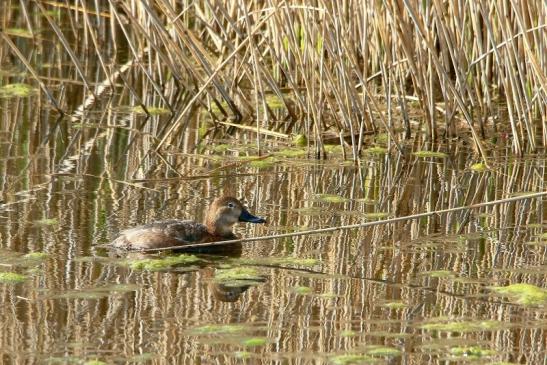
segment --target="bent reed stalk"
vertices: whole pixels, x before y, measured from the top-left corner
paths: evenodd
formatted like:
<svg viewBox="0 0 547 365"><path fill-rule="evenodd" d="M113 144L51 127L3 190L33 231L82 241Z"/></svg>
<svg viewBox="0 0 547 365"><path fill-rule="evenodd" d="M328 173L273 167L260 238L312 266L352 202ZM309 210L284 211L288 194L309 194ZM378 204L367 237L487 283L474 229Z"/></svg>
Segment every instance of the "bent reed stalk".
<svg viewBox="0 0 547 365"><path fill-rule="evenodd" d="M539 198L547 195L547 191L529 194L477 204L416 214L388 219L341 226L287 233L249 238L222 241L207 243L200 243L161 248L133 250L137 252L159 252L163 251L191 249L234 244L278 239L282 238L302 236L332 232L343 230L362 228L393 223L436 215L456 212L487 207L495 205L529 199Z"/></svg>

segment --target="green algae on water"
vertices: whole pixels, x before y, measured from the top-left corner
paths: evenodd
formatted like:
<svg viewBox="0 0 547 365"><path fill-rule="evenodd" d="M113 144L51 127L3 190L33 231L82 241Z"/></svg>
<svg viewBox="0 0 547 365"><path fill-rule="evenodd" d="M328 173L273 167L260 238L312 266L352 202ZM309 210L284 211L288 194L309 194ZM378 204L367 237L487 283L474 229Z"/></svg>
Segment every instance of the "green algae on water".
<svg viewBox="0 0 547 365"><path fill-rule="evenodd" d="M289 158L302 157L307 155L307 150L302 148L286 148L280 150L273 153L273 155L283 157Z"/></svg>
<svg viewBox="0 0 547 365"><path fill-rule="evenodd" d="M304 295L311 294L313 291L313 289L309 287L305 286L298 286L291 289L297 294Z"/></svg>
<svg viewBox="0 0 547 365"><path fill-rule="evenodd" d="M167 256L163 258L157 259L146 259L130 260L128 263L129 267L134 270L148 270L153 271L164 270L169 269L175 266L184 265L189 265L197 263L203 261L194 255L181 254L176 256Z"/></svg>
<svg viewBox="0 0 547 365"><path fill-rule="evenodd" d="M47 226L58 225L59 223L57 219L55 218L45 218L38 220L34 221L34 224L37 225Z"/></svg>
<svg viewBox="0 0 547 365"><path fill-rule="evenodd" d="M488 169L486 164L481 162L482 163L476 163L470 166L470 169L473 171L478 172L482 172L487 170Z"/></svg>
<svg viewBox="0 0 547 365"><path fill-rule="evenodd" d="M89 360L84 363L84 365L105 365L109 364L105 362L100 360L95 359L93 360Z"/></svg>
<svg viewBox="0 0 547 365"><path fill-rule="evenodd" d="M437 322L423 324L418 327L425 330L447 332L469 332L482 331L497 330L507 325L503 322L492 320L487 320L485 321L457 321L441 323Z"/></svg>
<svg viewBox="0 0 547 365"><path fill-rule="evenodd" d="M239 359L247 359L251 357L252 353L247 351L235 351L234 354L235 357Z"/></svg>
<svg viewBox="0 0 547 365"><path fill-rule="evenodd" d="M343 330L340 334L341 337L353 337L357 335L358 335L358 333L352 330Z"/></svg>
<svg viewBox="0 0 547 365"><path fill-rule="evenodd" d="M32 38L32 34L28 29L22 28L7 28L3 30L6 34L20 37L27 38Z"/></svg>
<svg viewBox="0 0 547 365"><path fill-rule="evenodd" d="M315 197L320 200L324 202L333 203L340 203L349 201L349 199L338 195L332 194L316 194Z"/></svg>
<svg viewBox="0 0 547 365"><path fill-rule="evenodd" d="M240 333L245 330L245 327L241 325L218 325L212 324L214 325L206 325L197 327L190 330L191 335L218 335L235 334Z"/></svg>
<svg viewBox="0 0 547 365"><path fill-rule="evenodd" d="M0 272L0 283L7 283L11 284L24 282L27 278L27 276L21 274L10 272Z"/></svg>
<svg viewBox="0 0 547 365"><path fill-rule="evenodd" d="M424 276L426 276L434 278L451 278L455 276L455 273L451 271L445 270L437 270L433 271L427 271L419 273L419 275Z"/></svg>
<svg viewBox="0 0 547 365"><path fill-rule="evenodd" d="M46 259L48 256L48 254L43 252L31 252L26 254L22 257L25 259L37 261Z"/></svg>
<svg viewBox="0 0 547 365"><path fill-rule="evenodd" d="M329 357L330 362L336 365L340 365L359 364L377 362L377 359L367 355L361 354L350 353L346 354L338 355Z"/></svg>
<svg viewBox="0 0 547 365"><path fill-rule="evenodd" d="M375 212L373 213L365 213L363 214L363 218L374 220L383 219L389 217L390 214L386 212Z"/></svg>
<svg viewBox="0 0 547 365"><path fill-rule="evenodd" d="M366 149L363 151L365 154L374 155L384 155L388 153L388 152L387 148L382 147L378 146L374 146Z"/></svg>
<svg viewBox="0 0 547 365"><path fill-rule="evenodd" d="M297 147L306 147L308 143L308 138L303 134L298 134L293 136L292 143Z"/></svg>
<svg viewBox="0 0 547 365"><path fill-rule="evenodd" d="M258 257L254 258L248 258L236 259L232 261L239 264L255 265L274 266L282 265L301 266L311 267L317 265L319 262L319 260L311 258L285 257Z"/></svg>
<svg viewBox="0 0 547 365"><path fill-rule="evenodd" d="M242 340L241 343L243 346L248 347L253 347L262 346L266 344L267 344L267 339L262 337L254 337L250 338L247 338Z"/></svg>
<svg viewBox="0 0 547 365"><path fill-rule="evenodd" d="M13 84L8 84L0 87L0 98L24 97L30 96L30 95L34 94L37 90L30 85L22 83L15 83Z"/></svg>
<svg viewBox="0 0 547 365"><path fill-rule="evenodd" d="M417 151L412 154L419 158L446 158L447 156L448 155L442 152L430 151L421 150L423 151Z"/></svg>
<svg viewBox="0 0 547 365"><path fill-rule="evenodd" d="M367 355L376 356L391 357L400 356L402 352L398 349L392 347L376 346L371 346L366 349L366 353Z"/></svg>
<svg viewBox="0 0 547 365"><path fill-rule="evenodd" d="M544 289L531 284L520 283L506 286L502 286L498 287L494 286L488 288L498 294L506 296L510 298L514 302L524 305L541 305L547 303L547 289Z"/></svg>
<svg viewBox="0 0 547 365"><path fill-rule="evenodd" d="M462 357L467 357L476 359L484 357L489 357L497 354L497 352L493 350L485 349L479 346L459 346L450 348L450 353L455 356Z"/></svg>
<svg viewBox="0 0 547 365"><path fill-rule="evenodd" d="M214 282L228 287L241 287L246 286L259 285L265 281L264 276L259 273L256 269L247 267L234 267L236 268L218 269L215 274Z"/></svg>
<svg viewBox="0 0 547 365"><path fill-rule="evenodd" d="M157 115L168 114L170 113L169 109L158 107L147 106L145 112L145 109L140 105L139 105L132 108L132 111L137 114L147 114L146 111L147 111L149 115Z"/></svg>
<svg viewBox="0 0 547 365"><path fill-rule="evenodd" d="M279 162L277 160L271 157L268 157L270 158L256 160L249 163L250 166L253 167L261 169L262 168L267 168L271 167L277 162Z"/></svg>
<svg viewBox="0 0 547 365"><path fill-rule="evenodd" d="M398 301L396 302L390 302L382 304L379 306L384 307L390 309L402 309L408 307L408 305L402 302Z"/></svg>

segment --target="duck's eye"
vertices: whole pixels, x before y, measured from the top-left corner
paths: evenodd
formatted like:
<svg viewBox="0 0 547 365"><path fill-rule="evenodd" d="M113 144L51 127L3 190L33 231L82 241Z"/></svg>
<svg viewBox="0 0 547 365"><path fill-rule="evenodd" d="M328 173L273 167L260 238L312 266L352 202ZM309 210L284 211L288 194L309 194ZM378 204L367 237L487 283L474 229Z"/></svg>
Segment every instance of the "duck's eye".
<svg viewBox="0 0 547 365"><path fill-rule="evenodd" d="M235 207L234 203L230 202L226 205L230 208L234 208Z"/></svg>

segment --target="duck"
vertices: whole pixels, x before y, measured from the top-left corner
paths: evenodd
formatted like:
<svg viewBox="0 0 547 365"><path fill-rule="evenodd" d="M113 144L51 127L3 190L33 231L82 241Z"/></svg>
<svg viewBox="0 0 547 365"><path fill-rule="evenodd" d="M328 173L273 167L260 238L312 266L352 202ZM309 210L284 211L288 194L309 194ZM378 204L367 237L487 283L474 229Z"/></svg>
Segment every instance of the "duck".
<svg viewBox="0 0 547 365"><path fill-rule="evenodd" d="M208 208L204 224L191 220L181 220L173 219L158 221L139 226L121 231L116 239L110 244L115 247L132 250L154 249L181 246L185 244L205 243L236 239L238 238L233 232L234 225L239 222L258 223L266 223L266 219L252 215L238 199L231 196L224 196L215 199Z"/></svg>

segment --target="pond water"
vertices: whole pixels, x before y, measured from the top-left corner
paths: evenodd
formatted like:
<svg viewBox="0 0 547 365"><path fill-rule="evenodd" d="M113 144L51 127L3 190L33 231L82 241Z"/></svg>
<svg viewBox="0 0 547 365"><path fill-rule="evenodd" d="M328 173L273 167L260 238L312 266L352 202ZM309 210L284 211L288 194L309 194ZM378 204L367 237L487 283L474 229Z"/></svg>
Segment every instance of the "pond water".
<svg viewBox="0 0 547 365"><path fill-rule="evenodd" d="M24 275L4 278L0 286L0 350L3 363L84 363L96 360L111 363L328 363L341 364L374 362L418 364L451 361L542 363L545 357L547 321L545 295L547 227L545 201L540 198L373 227L251 243L217 255L199 254L166 267L144 265L156 256L115 253L101 245L114 238L119 230L141 223L170 217L203 219L203 211L216 196L227 194L243 197L252 212L268 218L268 225L239 225L238 234L248 237L336 226L467 205L545 189L545 154L513 159L504 146L492 147L490 170L474 171L473 153L462 143L436 148L447 153L445 157L401 157L392 153L367 154L357 163L342 160L340 147L330 147L330 158L323 162L306 157L304 149L265 142L261 147L268 160L256 159L256 145L243 134L196 149L138 161L138 150L146 150L140 139L127 149L115 139L128 141L124 130L91 128L54 130L22 122L3 123L0 136L3 203L0 207L0 272ZM19 113L32 117L32 98L4 100L2 111L14 120ZM491 287L530 284L511 293L497 294ZM229 270L240 277L224 279Z"/></svg>
<svg viewBox="0 0 547 365"><path fill-rule="evenodd" d="M136 65L123 76L128 85L141 85L130 91L121 82L95 100L88 95L67 52L47 52L62 49L58 39L21 34L14 28L7 32L36 69L68 115L60 119L19 60L5 42L0 44L0 86L28 83L0 90L0 364L124 364L338 364L513 363L544 364L547 353L547 209L546 196L371 227L254 242L212 252L148 254L115 252L104 246L125 228L165 218L203 219L204 211L214 198L225 194L243 198L250 211L269 220L267 225L239 225L236 230L241 237L255 237L354 224L475 204L546 190L546 150L516 158L511 151L511 140L502 123L484 139L489 166L482 166L470 142L460 136L442 144L429 145L415 122L412 139L402 143L406 155L400 155L385 134L367 137L364 145L372 147L356 161L349 161L350 151L334 145L325 146L328 159L315 159L314 149L296 145L305 144L262 131L258 142L254 131L217 124L196 106L186 121L167 114L165 104ZM100 85L99 60L66 31L69 43L84 61L83 69ZM165 96L177 112L194 94L177 90L166 80ZM4 22L13 27L27 23L14 4ZM105 52L124 54L124 42L105 46ZM158 106L147 119L139 105ZM82 24L59 16L74 31ZM165 132L175 121L181 127L171 134ZM412 154L422 150L438 152L434 155ZM273 120L268 129L284 130ZM29 17L44 24L38 12Z"/></svg>

